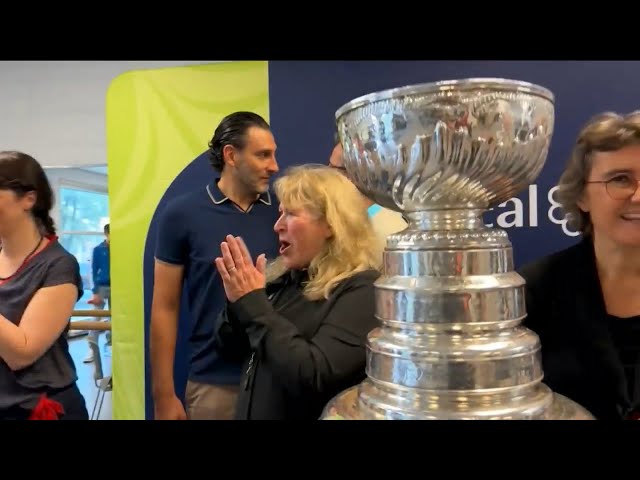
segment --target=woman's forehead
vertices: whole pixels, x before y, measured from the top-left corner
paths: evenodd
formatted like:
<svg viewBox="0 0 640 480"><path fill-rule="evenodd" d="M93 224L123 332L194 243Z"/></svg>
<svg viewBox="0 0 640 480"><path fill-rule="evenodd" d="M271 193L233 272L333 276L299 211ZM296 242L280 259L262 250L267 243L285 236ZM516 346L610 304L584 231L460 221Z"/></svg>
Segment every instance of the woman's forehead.
<svg viewBox="0 0 640 480"><path fill-rule="evenodd" d="M605 174L612 171L624 171L634 173L640 176L640 145L634 145L614 151L606 152L595 152L592 158L591 171L594 173L601 173Z"/></svg>

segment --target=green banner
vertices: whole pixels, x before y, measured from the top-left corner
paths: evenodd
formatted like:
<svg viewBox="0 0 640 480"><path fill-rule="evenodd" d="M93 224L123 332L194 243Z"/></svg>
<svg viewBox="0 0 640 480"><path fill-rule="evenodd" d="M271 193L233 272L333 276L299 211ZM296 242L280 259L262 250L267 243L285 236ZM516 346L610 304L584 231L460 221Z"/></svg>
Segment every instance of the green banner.
<svg viewBox="0 0 640 480"><path fill-rule="evenodd" d="M145 336L143 258L148 229L159 201L176 176L192 161L205 151L215 128L222 118L233 111L251 110L268 118L268 62L230 62L185 67L132 71L115 78L108 89L106 100L106 123L111 232L112 327L113 331L112 364L113 382L113 419L145 419Z"/></svg>

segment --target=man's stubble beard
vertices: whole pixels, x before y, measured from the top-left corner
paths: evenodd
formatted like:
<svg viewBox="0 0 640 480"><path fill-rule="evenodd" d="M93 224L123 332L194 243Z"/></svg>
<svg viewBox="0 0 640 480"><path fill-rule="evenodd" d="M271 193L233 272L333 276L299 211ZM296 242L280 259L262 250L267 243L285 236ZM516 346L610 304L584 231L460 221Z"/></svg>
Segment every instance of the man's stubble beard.
<svg viewBox="0 0 640 480"><path fill-rule="evenodd" d="M265 193L269 188L268 184L263 187L260 182L256 180L252 181L256 176L250 173L245 173L242 171L237 172L240 174L239 181L243 187L243 188L248 194L252 194L259 195Z"/></svg>

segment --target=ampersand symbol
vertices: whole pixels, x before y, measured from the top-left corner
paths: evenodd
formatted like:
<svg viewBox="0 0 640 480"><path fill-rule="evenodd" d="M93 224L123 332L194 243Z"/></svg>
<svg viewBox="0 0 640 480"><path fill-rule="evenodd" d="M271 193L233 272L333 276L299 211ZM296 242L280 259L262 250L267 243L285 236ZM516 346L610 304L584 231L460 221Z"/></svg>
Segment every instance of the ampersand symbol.
<svg viewBox="0 0 640 480"><path fill-rule="evenodd" d="M572 237L578 236L581 232L576 232L568 229L567 224L568 219L564 216L561 218L556 218L554 212L561 209L561 204L557 202L554 198L554 194L559 187L556 186L549 190L548 195L548 199L550 206L548 213L548 217L551 222L555 224L560 225L565 235Z"/></svg>

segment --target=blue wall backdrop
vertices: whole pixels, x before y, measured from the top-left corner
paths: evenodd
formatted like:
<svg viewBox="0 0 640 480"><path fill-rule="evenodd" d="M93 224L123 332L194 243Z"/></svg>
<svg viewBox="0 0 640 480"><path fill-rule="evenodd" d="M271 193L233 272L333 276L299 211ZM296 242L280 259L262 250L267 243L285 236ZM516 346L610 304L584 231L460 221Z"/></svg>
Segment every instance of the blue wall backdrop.
<svg viewBox="0 0 640 480"><path fill-rule="evenodd" d="M167 189L158 204L151 221L145 244L143 262L144 290L145 345L149 346L150 323L153 294L153 281L154 257L159 218L164 208L172 199L196 188L201 188L213 174L207 152L203 152L188 165L175 179ZM180 318L174 365L174 381L178 398L184 398L188 372L187 360L188 356L187 343L192 322L188 307L188 301L185 290L182 297L179 316ZM154 412L149 353L149 348L145 348L145 418L153 420Z"/></svg>
<svg viewBox="0 0 640 480"><path fill-rule="evenodd" d="M521 219L516 225L507 229L513 244L516 266L540 256L575 243L578 238L564 234L561 213L548 198L549 192L556 184L580 128L592 115L607 110L626 112L640 108L640 62L493 61L373 61L353 62L269 62L270 119L278 144L278 160L281 167L299 163L327 161L333 145L334 113L341 105L358 96L380 90L418 83L470 77L501 77L537 83L550 89L556 95L556 114L555 131L546 165L535 185L505 205L486 215L486 222L503 227ZM522 216L508 215L514 210L521 212ZM550 220L549 213L556 219L555 223Z"/></svg>

